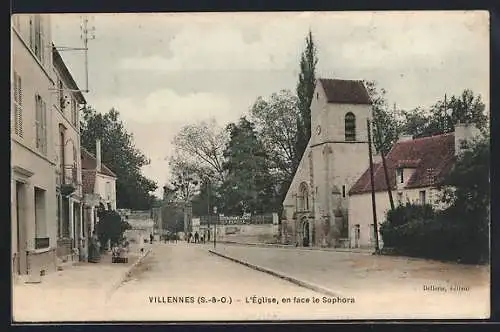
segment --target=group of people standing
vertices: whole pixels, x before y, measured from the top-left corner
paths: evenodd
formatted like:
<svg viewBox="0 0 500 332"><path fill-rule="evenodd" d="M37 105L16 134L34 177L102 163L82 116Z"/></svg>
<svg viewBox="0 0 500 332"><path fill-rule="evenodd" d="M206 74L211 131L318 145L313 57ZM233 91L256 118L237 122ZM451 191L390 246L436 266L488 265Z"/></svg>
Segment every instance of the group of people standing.
<svg viewBox="0 0 500 332"><path fill-rule="evenodd" d="M210 234L203 234L201 235L196 231L194 234L190 232L187 235L186 239L187 243L206 243L207 240L210 241Z"/></svg>

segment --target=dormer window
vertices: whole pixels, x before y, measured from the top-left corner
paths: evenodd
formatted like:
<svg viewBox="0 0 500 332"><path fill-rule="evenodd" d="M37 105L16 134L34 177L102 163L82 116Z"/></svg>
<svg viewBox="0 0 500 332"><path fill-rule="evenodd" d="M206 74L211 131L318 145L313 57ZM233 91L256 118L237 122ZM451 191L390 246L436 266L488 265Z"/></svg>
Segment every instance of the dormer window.
<svg viewBox="0 0 500 332"><path fill-rule="evenodd" d="M356 139L356 120L355 115L351 112L350 112L345 115L345 141L355 141Z"/></svg>
<svg viewBox="0 0 500 332"><path fill-rule="evenodd" d="M404 183L404 172L402 168L400 168L396 170L396 177L397 183L402 184Z"/></svg>

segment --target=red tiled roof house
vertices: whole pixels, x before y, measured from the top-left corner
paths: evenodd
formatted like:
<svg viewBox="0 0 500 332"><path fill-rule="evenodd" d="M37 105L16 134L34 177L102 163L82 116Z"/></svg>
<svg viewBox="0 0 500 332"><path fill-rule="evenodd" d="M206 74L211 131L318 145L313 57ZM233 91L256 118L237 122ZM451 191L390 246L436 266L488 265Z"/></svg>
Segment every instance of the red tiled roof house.
<svg viewBox="0 0 500 332"><path fill-rule="evenodd" d="M457 158L457 154L461 152L460 141L473 138L479 133L473 126L457 125L454 133L450 133L415 139L405 137L396 143L386 157L386 162L390 187L395 205L408 203L421 204L430 204L438 208L444 208L444 204L440 202L440 193L437 188L452 168ZM367 169L350 189L349 194L349 218L351 246L356 247L374 247L373 219L371 197L370 170L368 166ZM386 178L382 162L378 159L374 164L374 183L376 202L377 220L378 224L385 222L386 213L390 207Z"/></svg>

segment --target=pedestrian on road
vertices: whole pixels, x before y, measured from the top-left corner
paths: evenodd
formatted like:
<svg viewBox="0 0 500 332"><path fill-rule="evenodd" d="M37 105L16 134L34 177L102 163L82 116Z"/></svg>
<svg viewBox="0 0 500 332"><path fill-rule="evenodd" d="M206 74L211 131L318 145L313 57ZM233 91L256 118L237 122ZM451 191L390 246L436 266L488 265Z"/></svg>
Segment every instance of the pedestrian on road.
<svg viewBox="0 0 500 332"><path fill-rule="evenodd" d="M201 243L205 244L203 243L205 243L205 238L203 234L201 237Z"/></svg>
<svg viewBox="0 0 500 332"><path fill-rule="evenodd" d="M154 238L154 237L152 233L150 235L150 242L152 245Z"/></svg>
<svg viewBox="0 0 500 332"><path fill-rule="evenodd" d="M199 243L199 233L197 232L196 231L194 237L195 243Z"/></svg>

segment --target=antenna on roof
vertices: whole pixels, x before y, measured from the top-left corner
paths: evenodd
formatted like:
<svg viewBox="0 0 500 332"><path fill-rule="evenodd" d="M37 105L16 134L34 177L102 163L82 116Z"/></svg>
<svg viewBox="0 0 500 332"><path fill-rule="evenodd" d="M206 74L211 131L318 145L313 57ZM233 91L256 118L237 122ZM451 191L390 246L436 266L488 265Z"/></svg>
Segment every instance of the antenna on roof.
<svg viewBox="0 0 500 332"><path fill-rule="evenodd" d="M83 47L54 46L57 51L83 51L85 60L85 90L78 90L78 91L87 93L89 92L88 79L88 41L95 39L95 27L93 24L89 25L89 20L88 16L81 16L80 31L80 37L83 41Z"/></svg>

